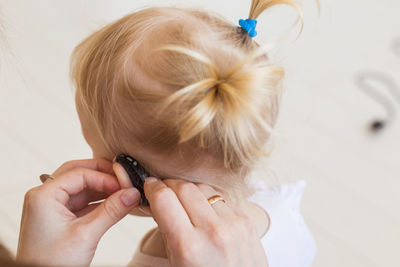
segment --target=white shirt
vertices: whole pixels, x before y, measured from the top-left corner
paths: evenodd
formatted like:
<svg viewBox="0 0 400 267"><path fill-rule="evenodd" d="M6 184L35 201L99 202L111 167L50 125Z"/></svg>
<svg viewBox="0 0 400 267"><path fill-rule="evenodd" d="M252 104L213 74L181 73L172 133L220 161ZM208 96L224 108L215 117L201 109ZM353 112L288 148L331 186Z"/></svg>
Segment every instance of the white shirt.
<svg viewBox="0 0 400 267"><path fill-rule="evenodd" d="M269 267L310 267L316 255L316 244L301 214L299 209L303 193L307 183L303 180L293 184L285 184L269 189L263 181L252 181L251 183L258 189L248 200L257 204L264 208L270 216L270 227L267 233L261 240L268 259Z"/></svg>
<svg viewBox="0 0 400 267"><path fill-rule="evenodd" d="M261 239L262 244L267 255L269 267L310 267L316 255L316 247L315 242L300 212L299 208L306 183L304 180L293 184L286 184L274 187L271 190L263 181L251 180L249 185L254 186L257 190L248 200L258 205L266 210L270 218L270 226L268 231ZM127 267L170 267L168 260L169 259L147 255L141 252L142 245L152 231L158 228L155 228L143 237L136 250L133 258Z"/></svg>

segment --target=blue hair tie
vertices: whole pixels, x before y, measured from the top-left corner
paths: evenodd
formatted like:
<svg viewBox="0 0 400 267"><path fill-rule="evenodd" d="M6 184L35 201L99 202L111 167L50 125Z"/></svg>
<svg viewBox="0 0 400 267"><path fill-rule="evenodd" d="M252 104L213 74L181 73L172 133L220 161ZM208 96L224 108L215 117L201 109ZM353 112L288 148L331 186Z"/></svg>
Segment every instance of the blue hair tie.
<svg viewBox="0 0 400 267"><path fill-rule="evenodd" d="M257 35L257 31L255 29L257 24L257 20L250 19L246 19L246 20L241 19L239 20L239 24L251 37L255 37Z"/></svg>

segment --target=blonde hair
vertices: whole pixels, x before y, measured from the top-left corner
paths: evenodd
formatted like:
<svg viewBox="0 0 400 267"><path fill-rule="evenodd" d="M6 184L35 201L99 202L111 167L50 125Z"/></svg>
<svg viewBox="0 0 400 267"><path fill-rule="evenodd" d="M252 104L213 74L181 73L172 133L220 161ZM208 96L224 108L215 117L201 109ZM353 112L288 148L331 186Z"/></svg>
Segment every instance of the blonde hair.
<svg viewBox="0 0 400 267"><path fill-rule="evenodd" d="M280 85L284 72L282 68L274 65L256 42L241 28L218 15L207 11L169 7L145 9L128 15L92 34L76 47L72 55L71 74L76 86L76 101L89 115L99 136L107 150L114 155L123 152L134 155L134 149L130 144L134 140L151 152L166 155L180 155L181 160L188 162L187 168L195 166L206 156L211 157L213 165L225 171L226 176L206 182L227 194L235 191L234 196L241 192L246 196L251 193L244 185L244 178L258 160L266 155L264 147L269 137L277 116ZM286 4L298 8L292 0L252 0L249 18L255 19L264 11L273 5ZM153 86L147 86L139 81L145 76L151 79Z"/></svg>

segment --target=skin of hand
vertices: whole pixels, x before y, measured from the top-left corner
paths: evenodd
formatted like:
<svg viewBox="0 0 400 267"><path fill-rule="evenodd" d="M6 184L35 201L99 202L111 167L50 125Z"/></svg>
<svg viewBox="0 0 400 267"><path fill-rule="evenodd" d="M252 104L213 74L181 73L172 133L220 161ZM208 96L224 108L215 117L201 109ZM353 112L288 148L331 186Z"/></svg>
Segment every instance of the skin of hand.
<svg viewBox="0 0 400 267"><path fill-rule="evenodd" d="M121 189L117 179L113 174L112 162L104 159L90 159L88 160L79 160L66 162L52 174L56 179L49 179L42 185L34 188L26 192L23 209L17 255L17 262L32 263L41 266L89 266L92 260L99 241L106 231L126 215L139 204L140 194L136 188Z"/></svg>
<svg viewBox="0 0 400 267"><path fill-rule="evenodd" d="M151 177L146 180L144 188L145 194L150 204L150 211L159 228L169 260L171 266L178 267L224 266L231 267L264 267L268 266L266 254L251 219L247 215L227 201L225 202L219 201L211 205L207 199L216 194L222 195L214 190L211 186L204 184L196 184L176 179L167 179L161 180Z"/></svg>

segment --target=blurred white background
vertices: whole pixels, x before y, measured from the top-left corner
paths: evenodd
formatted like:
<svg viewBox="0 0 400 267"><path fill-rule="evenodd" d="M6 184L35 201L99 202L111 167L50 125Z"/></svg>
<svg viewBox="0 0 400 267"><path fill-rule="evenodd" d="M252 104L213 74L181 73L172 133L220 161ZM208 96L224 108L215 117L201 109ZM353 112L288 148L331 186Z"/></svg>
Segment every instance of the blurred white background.
<svg viewBox="0 0 400 267"><path fill-rule="evenodd" d="M376 70L384 73L400 84L400 47L396 55L393 44L400 38L400 2L394 0L374 1L370 0L334 1L321 1L321 14L320 19L313 0L303 0L305 27L302 35L296 42L285 45L285 53L279 52L276 56L287 69L286 91L278 128L282 136L277 142L275 151L270 160L269 169L282 183L305 178L308 182L301 209L317 242L318 252L314 267L355 267L400 266L398 254L400 247L400 183L400 121L396 120L378 135L369 134L368 122L384 115L384 108L361 91L354 82L355 75L363 70ZM174 5L206 8L220 13L234 23L248 15L250 1L206 0L199 1L65 0L0 0L0 24L4 30L0 45L0 157L2 177L0 181L0 239L14 253L17 245L20 217L24 193L30 188L39 184L39 174L50 173L67 160L91 157L91 153L82 136L69 80L69 57L75 45L95 29L141 7L159 5ZM94 265L122 266L129 261L139 240L147 230L155 226L153 219L130 216L106 234L94 259ZM296 13L285 7L277 7L259 17L257 42L264 43L273 40L291 26ZM379 90L385 92L382 85L376 84ZM273 179L266 175L262 179Z"/></svg>

